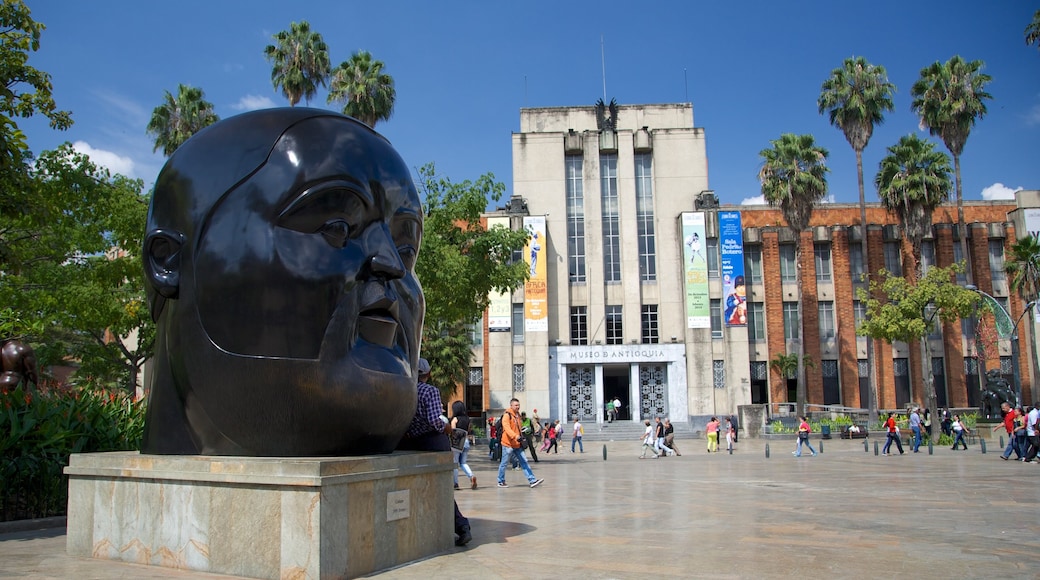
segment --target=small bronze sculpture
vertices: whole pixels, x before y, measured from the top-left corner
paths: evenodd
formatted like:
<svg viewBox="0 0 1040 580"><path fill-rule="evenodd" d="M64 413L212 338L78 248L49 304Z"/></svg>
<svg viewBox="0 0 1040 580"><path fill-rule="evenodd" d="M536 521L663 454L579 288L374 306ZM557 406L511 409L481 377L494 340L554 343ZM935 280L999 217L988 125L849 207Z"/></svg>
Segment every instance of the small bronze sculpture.
<svg viewBox="0 0 1040 580"><path fill-rule="evenodd" d="M301 108L259 110L223 120L199 132L172 155L159 175L149 211L143 257L152 314L158 325L142 453L265 456L319 456L391 453L415 414L418 353L425 303L413 266L421 241L423 219L420 199L404 162L384 138L360 122L334 112Z"/></svg>
<svg viewBox="0 0 1040 580"><path fill-rule="evenodd" d="M0 363L2 363L2 374L0 374L0 391L13 390L20 382L31 383L38 387L38 375L36 358L33 349L28 345L16 339L5 339L0 347Z"/></svg>

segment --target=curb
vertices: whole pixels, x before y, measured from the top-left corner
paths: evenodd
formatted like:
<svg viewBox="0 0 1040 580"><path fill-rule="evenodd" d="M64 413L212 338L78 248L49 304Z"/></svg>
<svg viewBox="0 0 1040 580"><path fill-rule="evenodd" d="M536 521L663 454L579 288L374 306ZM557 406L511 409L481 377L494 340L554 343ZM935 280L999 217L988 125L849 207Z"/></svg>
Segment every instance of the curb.
<svg viewBox="0 0 1040 580"><path fill-rule="evenodd" d="M55 528L67 528L67 516L54 516L56 517L0 522L0 534L5 534L48 529Z"/></svg>

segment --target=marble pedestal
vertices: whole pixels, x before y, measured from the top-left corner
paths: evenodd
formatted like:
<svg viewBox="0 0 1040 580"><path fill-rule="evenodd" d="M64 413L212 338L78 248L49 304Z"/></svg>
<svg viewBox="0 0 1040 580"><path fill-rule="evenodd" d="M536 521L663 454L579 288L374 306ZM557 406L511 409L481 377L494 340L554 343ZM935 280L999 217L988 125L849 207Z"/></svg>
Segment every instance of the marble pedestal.
<svg viewBox="0 0 1040 580"><path fill-rule="evenodd" d="M391 455L326 458L273 458L143 455L136 452L73 454L65 471L69 477L67 552L72 555L257 578L331 578L352 577L386 569L449 550L453 543L452 455L448 453L397 452Z"/></svg>

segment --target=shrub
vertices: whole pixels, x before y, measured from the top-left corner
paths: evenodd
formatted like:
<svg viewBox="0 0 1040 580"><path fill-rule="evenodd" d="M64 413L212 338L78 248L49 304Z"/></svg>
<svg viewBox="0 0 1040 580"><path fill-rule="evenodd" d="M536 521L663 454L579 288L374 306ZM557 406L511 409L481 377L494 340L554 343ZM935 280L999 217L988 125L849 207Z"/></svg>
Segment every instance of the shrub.
<svg viewBox="0 0 1040 580"><path fill-rule="evenodd" d="M144 403L133 401L128 395L99 391L45 388L29 392L20 386L14 390L0 395L0 521L46 517L64 514L67 506L67 477L63 472L71 453L129 450L138 448L144 429Z"/></svg>

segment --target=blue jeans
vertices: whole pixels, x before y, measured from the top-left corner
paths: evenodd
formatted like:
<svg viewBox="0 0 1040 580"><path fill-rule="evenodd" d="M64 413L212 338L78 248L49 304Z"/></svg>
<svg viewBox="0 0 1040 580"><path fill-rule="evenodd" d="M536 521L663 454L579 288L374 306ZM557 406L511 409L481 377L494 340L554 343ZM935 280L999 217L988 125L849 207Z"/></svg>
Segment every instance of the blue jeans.
<svg viewBox="0 0 1040 580"><path fill-rule="evenodd" d="M897 447L900 454L904 453L899 435L893 432L892 433L888 433L886 442L883 449L883 453L887 454L893 442L895 443Z"/></svg>
<svg viewBox="0 0 1040 580"><path fill-rule="evenodd" d="M534 483L536 479L521 448L513 448L503 445L502 452L502 459L500 463L498 474L498 483L505 483L505 472L507 463L509 463L511 457L515 457L524 473L530 483Z"/></svg>
<svg viewBox="0 0 1040 580"><path fill-rule="evenodd" d="M468 478L472 478L474 474L468 464L468 455L470 448L470 444L468 438L465 442L463 451L452 449L456 465L457 466L453 473L455 486L458 484L458 478L459 468L461 468Z"/></svg>
<svg viewBox="0 0 1040 580"><path fill-rule="evenodd" d="M803 444L807 447L814 456L816 453L815 449L811 445L810 441L807 439L803 439L799 436L797 447L794 453L795 457L800 457Z"/></svg>
<svg viewBox="0 0 1040 580"><path fill-rule="evenodd" d="M912 428L914 437L912 450L917 453L922 442L922 436L921 427L917 426Z"/></svg>
<svg viewBox="0 0 1040 580"><path fill-rule="evenodd" d="M963 445L963 449L967 449L966 441L965 443L964 438L964 430L954 431L955 436L955 440L952 449L957 449L958 445Z"/></svg>
<svg viewBox="0 0 1040 580"><path fill-rule="evenodd" d="M571 451L574 452L576 443L579 447L581 452L583 453L582 437L580 435L572 438L572 442Z"/></svg>
<svg viewBox="0 0 1040 580"><path fill-rule="evenodd" d="M1008 458L1013 451L1015 453L1017 458L1022 458L1023 454L1020 452L1017 439L1014 434L1008 434L1008 440L1003 455L1004 458Z"/></svg>

